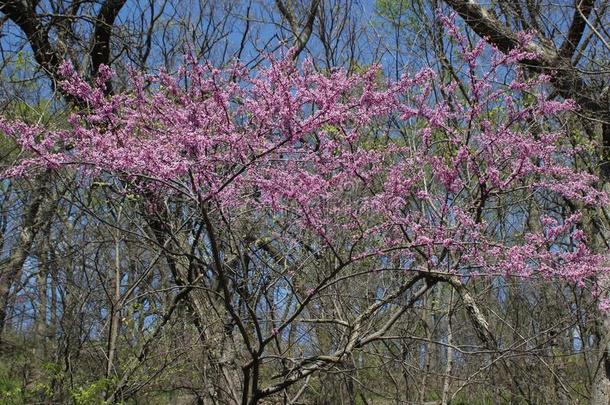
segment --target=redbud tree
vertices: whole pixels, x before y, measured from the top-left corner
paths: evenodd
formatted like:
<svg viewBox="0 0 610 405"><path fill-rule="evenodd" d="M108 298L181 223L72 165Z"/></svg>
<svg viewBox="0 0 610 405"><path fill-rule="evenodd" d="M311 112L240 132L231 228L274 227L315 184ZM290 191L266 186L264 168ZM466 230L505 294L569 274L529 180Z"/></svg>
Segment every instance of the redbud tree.
<svg viewBox="0 0 610 405"><path fill-rule="evenodd" d="M42 170L75 170L84 186L111 177L124 186L119 192L140 197L144 215L156 215L168 201L180 199L190 214L201 218L203 241L209 253L198 256L217 280L226 311L238 327L243 347L241 390L245 402L254 402L285 388L388 332L400 315L387 318L373 331L361 328L389 302L397 300L420 281L427 280L424 292L436 282L494 275L560 280L596 289L594 281L606 272L600 257L589 251L578 212L527 211L528 201L570 201L590 207L608 203L607 196L595 189L596 177L574 168L577 150L565 143L560 116L575 109L574 102L550 100L545 89L550 76L525 77L516 64L536 56L524 49L503 54L481 42L471 47L449 18L441 17L462 59L463 69L451 80L436 77L430 68L389 81L377 65L353 75L341 70L318 72L310 61L295 63L290 52L282 58L269 57L265 66L251 71L238 63L223 69L189 60L176 74L133 74L128 91L106 96L104 89L113 74L109 68L102 68L95 84L86 83L67 62L61 69L63 91L81 103L63 128L54 129L1 119L0 129L15 140L28 155L5 174L12 176L34 176ZM256 380L268 347L305 314L320 292L363 263L377 271L386 267L400 267L404 277L355 313L339 348L331 353L312 353L265 385ZM297 289L294 282L307 267L293 264L272 277L297 299L283 308L287 313L281 321L263 318L254 303L244 316L237 308L236 300L249 294L240 289L249 274L231 272L230 258L223 246L235 228L256 225L253 239L265 237L275 257L290 263L287 252L306 244L309 252L330 251L336 263L322 278ZM422 296L414 293L411 305Z"/></svg>

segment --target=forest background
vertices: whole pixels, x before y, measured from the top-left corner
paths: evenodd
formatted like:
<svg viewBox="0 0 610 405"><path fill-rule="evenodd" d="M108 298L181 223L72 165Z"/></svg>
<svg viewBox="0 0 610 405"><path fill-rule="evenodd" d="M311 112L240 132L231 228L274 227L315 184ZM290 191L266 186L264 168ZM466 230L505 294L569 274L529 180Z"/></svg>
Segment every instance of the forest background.
<svg viewBox="0 0 610 405"><path fill-rule="evenodd" d="M4 0L0 2L0 171L0 402L5 403L397 404L420 403L610 404L610 296L605 268L610 234L610 219L604 195L610 180L610 3L603 0L519 1L323 0L300 1L140 0L66 1ZM193 153L177 122L192 107L221 123L227 106L227 124L254 136L250 142L222 140ZM173 150L172 160L151 169L128 163L74 135L88 131L101 142L123 134L110 147L123 152L123 140L163 139L141 150ZM295 165L297 153L311 165L327 151L334 173L349 172L341 184L326 184L308 164ZM309 90L317 96L286 112L280 106ZM214 171L238 200L222 197L225 188L204 177ZM411 195L390 211L391 192ZM207 166L195 162L200 155L226 163ZM315 104L326 116L316 122L307 107ZM246 172L257 187L232 182ZM515 161L531 167L526 176L513 170ZM255 152L261 138L270 143L264 154ZM225 104L208 104L213 95L228 97ZM303 134L282 139L274 138L297 129ZM340 95L323 100L323 87ZM456 111L476 117L465 123ZM100 170L86 170L86 158ZM355 216L368 207L375 215ZM351 102L361 110L341 110ZM390 223L401 231L399 244ZM151 99L165 104L155 111ZM499 149L482 147L487 140Z"/></svg>

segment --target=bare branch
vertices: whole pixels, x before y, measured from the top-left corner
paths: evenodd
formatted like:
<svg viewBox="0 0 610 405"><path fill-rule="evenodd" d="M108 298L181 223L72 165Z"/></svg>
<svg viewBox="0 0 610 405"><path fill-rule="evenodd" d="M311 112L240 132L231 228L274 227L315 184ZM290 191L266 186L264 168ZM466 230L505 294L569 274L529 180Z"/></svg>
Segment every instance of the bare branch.
<svg viewBox="0 0 610 405"><path fill-rule="evenodd" d="M297 20L293 12L286 7L282 0L276 0L277 7L282 15L288 22L295 38L296 50L294 57L296 59L306 46L313 30L313 26L320 2L320 0L312 0L310 6L304 26L302 30L298 26Z"/></svg>

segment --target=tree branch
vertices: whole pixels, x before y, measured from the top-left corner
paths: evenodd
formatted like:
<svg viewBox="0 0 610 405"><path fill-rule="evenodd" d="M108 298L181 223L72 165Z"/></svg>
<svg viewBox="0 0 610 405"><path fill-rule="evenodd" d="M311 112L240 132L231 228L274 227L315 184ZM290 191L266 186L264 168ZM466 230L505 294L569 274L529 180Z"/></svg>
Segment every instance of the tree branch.
<svg viewBox="0 0 610 405"><path fill-rule="evenodd" d="M577 0L574 16L565 40L559 51L550 45L542 45L531 42L526 45L527 50L537 53L538 57L532 60L526 60L522 62L529 70L536 72L550 71L554 73L552 83L558 94L563 97L575 100L588 117L592 117L603 122L601 149L599 153L601 161L601 176L606 180L610 180L610 126L608 117L610 116L610 92L600 92L593 86L589 86L574 66L571 59L587 23L586 17L591 13L595 1L587 0ZM488 11L473 0L445 0L464 20L477 34L502 51L506 53L520 46L517 35L506 27Z"/></svg>
<svg viewBox="0 0 610 405"><path fill-rule="evenodd" d="M527 50L537 53L538 57L534 59L526 60L522 63L530 69L538 72L545 71L554 71L553 84L562 97L575 99L581 107L596 114L607 113L608 108L603 102L590 96L591 92L587 85L577 72L569 59L562 57L557 50L549 46L531 42L526 45ZM511 31L488 11L473 0L445 0L464 20L478 35L505 53L518 48L520 43L516 34Z"/></svg>
<svg viewBox="0 0 610 405"><path fill-rule="evenodd" d="M276 4L281 14L288 22L295 38L296 50L294 56L295 60L305 47L310 37L313 30L313 26L320 2L320 0L312 0L310 6L304 27L300 30L295 16L285 5L282 0L276 0Z"/></svg>
<svg viewBox="0 0 610 405"><path fill-rule="evenodd" d="M576 0L574 14L566 37L560 49L559 53L562 57L571 58L573 55L582 37L585 28L587 24L587 20L594 6L595 0Z"/></svg>
<svg viewBox="0 0 610 405"><path fill-rule="evenodd" d="M121 9L127 0L107 0L102 6L98 14L96 21L92 40L91 61L91 73L92 77L97 74L101 65L109 63L110 55L110 41L113 24Z"/></svg>
<svg viewBox="0 0 610 405"><path fill-rule="evenodd" d="M36 61L47 73L50 77L55 78L60 59L49 41L47 29L41 23L33 8L25 2L14 0L5 0L0 2L0 12L2 12L22 30L26 37L32 49Z"/></svg>

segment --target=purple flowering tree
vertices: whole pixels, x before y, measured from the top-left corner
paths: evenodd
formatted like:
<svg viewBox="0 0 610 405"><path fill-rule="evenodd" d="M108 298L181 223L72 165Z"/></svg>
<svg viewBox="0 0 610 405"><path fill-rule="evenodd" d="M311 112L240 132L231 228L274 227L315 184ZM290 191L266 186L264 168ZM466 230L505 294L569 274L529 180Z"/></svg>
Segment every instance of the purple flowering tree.
<svg viewBox="0 0 610 405"><path fill-rule="evenodd" d="M269 58L265 67L250 72L238 63L223 70L189 61L177 74L134 75L129 91L107 96L105 89L112 77L111 69L100 66L95 86L81 79L68 62L61 65L62 89L82 105L63 128L55 129L0 119L0 130L12 137L29 156L11 168L6 175L29 178L43 171L75 171L82 185L112 184L113 194L135 200L152 231L144 236L156 242L171 270L172 281L178 286L173 306L150 325L152 332L126 365L106 399L128 398L135 384L131 377L148 359L149 347L182 301L192 308L200 337L209 344L208 361L218 364L227 386L210 394L230 402L254 404L271 395L283 393L296 401L312 375L337 367L358 352L395 336L395 326L433 290L447 285L459 298L472 325L472 336L490 350L505 350L467 286L471 279L499 276L527 280L557 280L600 293L599 281L607 272L601 257L589 251L578 212L526 209L533 200L548 208L565 201L592 207L608 203L608 197L595 188L596 178L574 166L577 150L563 141L559 118L576 107L572 101L548 101L545 88L551 76L525 76L516 64L535 57L532 51L515 49L504 54L480 42L472 47L449 18L440 17L463 57L460 80L439 85L431 69L389 81L378 66L350 76L345 71L317 72L311 63L295 64L290 53L279 59ZM366 288L341 308L331 308L334 295L351 279L361 279ZM320 325L330 325L330 343L311 345L305 352L294 342L322 340ZM116 357L110 355L108 368L116 367ZM132 289L124 288L122 297L127 300ZM443 393L446 402L451 394L449 386Z"/></svg>

